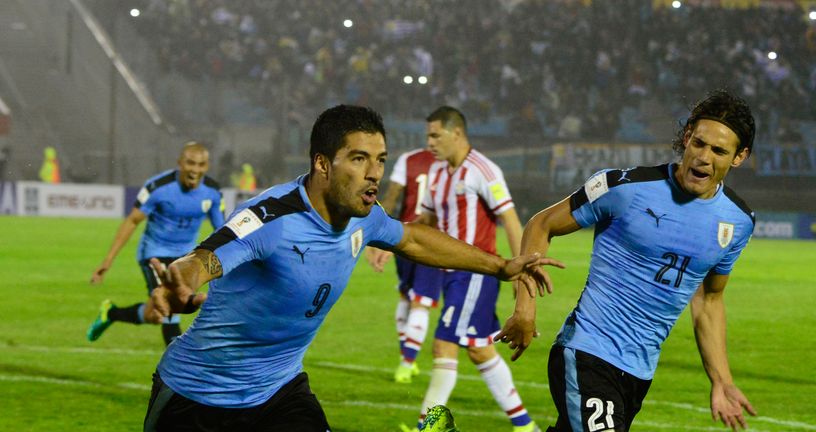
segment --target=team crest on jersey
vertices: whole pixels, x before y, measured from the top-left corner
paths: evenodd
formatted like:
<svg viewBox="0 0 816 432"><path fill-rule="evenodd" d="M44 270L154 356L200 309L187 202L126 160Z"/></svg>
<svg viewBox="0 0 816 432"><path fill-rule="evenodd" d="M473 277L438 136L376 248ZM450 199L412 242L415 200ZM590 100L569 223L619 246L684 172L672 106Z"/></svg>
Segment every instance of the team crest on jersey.
<svg viewBox="0 0 816 432"><path fill-rule="evenodd" d="M211 209L212 205L212 200L208 199L201 201L201 207L203 212L206 213Z"/></svg>
<svg viewBox="0 0 816 432"><path fill-rule="evenodd" d="M466 187L464 181L459 181L461 182L457 182L454 188L456 195L461 195L465 193L465 191Z"/></svg>
<svg viewBox="0 0 816 432"><path fill-rule="evenodd" d="M350 238L351 244L351 249L352 255L355 259L357 257L362 247L363 243L363 229L359 228L352 234Z"/></svg>
<svg viewBox="0 0 816 432"><path fill-rule="evenodd" d="M718 229L718 242L722 249L723 248L727 247L733 239L734 229L734 224L723 222L719 222Z"/></svg>

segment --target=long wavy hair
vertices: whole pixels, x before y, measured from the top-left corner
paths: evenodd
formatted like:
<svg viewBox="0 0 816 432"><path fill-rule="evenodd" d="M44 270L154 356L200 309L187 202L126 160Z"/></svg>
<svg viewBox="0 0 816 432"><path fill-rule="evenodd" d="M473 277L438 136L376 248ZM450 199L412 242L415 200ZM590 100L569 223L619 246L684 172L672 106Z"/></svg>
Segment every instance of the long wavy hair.
<svg viewBox="0 0 816 432"><path fill-rule="evenodd" d="M746 147L750 154L752 150L755 133L755 122L749 106L745 100L731 94L726 89L719 89L711 92L702 100L697 102L687 120L677 132L676 137L672 144L672 148L678 155L682 155L685 149L684 140L686 132L693 129L699 120L706 119L717 121L729 127L739 138L739 142L736 153L737 155Z"/></svg>

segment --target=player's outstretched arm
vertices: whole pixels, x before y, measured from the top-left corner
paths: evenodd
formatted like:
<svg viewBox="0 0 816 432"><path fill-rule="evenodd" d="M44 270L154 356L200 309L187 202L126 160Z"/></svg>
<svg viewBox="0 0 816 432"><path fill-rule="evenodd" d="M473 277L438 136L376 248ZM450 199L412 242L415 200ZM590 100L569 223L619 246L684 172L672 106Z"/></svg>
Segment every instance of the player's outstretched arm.
<svg viewBox="0 0 816 432"><path fill-rule="evenodd" d="M728 279L728 275L719 275L711 273L704 280L691 302L691 310L696 340L705 370L712 384L711 391L711 413L713 421L721 420L723 424L735 431L741 428L747 428L747 424L744 416L743 409L752 415L756 415L756 411L741 391L733 382L727 357L726 342L726 319L723 293Z"/></svg>
<svg viewBox="0 0 816 432"><path fill-rule="evenodd" d="M523 255L528 254L537 253L543 256L547 255L552 237L567 235L580 229L580 226L572 215L570 209L569 198L567 198L539 212L530 219L522 234L520 254ZM547 293L552 293L551 285L548 285ZM529 292L530 297L535 297L535 292ZM539 295L544 296L545 291L539 291Z"/></svg>
<svg viewBox="0 0 816 432"><path fill-rule="evenodd" d="M536 214L528 223L522 234L521 245L521 254L531 254L535 253L545 256L548 251L552 237L564 235L574 232L580 228L571 213L568 198ZM516 291L516 302L514 312L493 340L507 343L514 352L510 359L514 361L519 358L531 343L536 334L536 306L535 301L536 291L528 286L513 284ZM542 270L548 282L544 287L539 286L539 294L543 296L545 292L552 293L552 284L548 274ZM527 288L526 292L521 292L523 288Z"/></svg>
<svg viewBox="0 0 816 432"><path fill-rule="evenodd" d="M93 284L98 284L102 282L105 274L110 268L117 255L130 238L138 225L146 219L146 214L137 208L133 208L128 216L122 222L117 230L114 239L108 252L102 263L96 268L89 283Z"/></svg>
<svg viewBox="0 0 816 432"><path fill-rule="evenodd" d="M187 255L173 262L165 268L157 259L151 259L150 264L159 276L161 284L153 290L150 301L146 304L144 314L146 321L156 323L174 313L181 313L188 314L196 311L206 299L206 294L195 293L199 287L222 275L222 269L220 261L217 256L210 251L203 249L197 249Z"/></svg>
<svg viewBox="0 0 816 432"><path fill-rule="evenodd" d="M412 222L425 225L436 228L438 226L437 222L438 222L436 215L426 211L422 211L418 217Z"/></svg>
<svg viewBox="0 0 816 432"><path fill-rule="evenodd" d="M543 258L537 255L526 255L507 260L495 255L489 254L478 248L456 239L426 225L417 223L409 223L404 225L404 234L400 243L393 248L394 252L413 261L430 266L468 271L495 276L503 280L517 280L524 285L531 285L532 290L549 283L548 275L541 269L542 265L564 266L561 262L555 259Z"/></svg>

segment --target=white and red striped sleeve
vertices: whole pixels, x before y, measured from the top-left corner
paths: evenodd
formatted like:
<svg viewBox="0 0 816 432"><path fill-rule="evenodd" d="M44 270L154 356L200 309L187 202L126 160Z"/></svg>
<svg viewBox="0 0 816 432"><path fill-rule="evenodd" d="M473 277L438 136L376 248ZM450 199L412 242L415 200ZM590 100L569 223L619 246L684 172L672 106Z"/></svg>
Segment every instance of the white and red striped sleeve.
<svg viewBox="0 0 816 432"><path fill-rule="evenodd" d="M412 152L403 153L396 161L391 174L388 180L404 187L407 183L407 160L411 153Z"/></svg>
<svg viewBox="0 0 816 432"><path fill-rule="evenodd" d="M444 174L447 167L447 161L437 161L430 166L428 173L427 189L423 195L421 206L423 211L431 213L436 213L436 208L435 203L437 194L444 193L439 188L440 177Z"/></svg>
<svg viewBox="0 0 816 432"><path fill-rule="evenodd" d="M486 202L493 214L499 215L512 208L514 208L514 204L501 170L497 165L480 153L472 150L467 159L475 165L482 176L484 180L478 183L478 193L482 199Z"/></svg>

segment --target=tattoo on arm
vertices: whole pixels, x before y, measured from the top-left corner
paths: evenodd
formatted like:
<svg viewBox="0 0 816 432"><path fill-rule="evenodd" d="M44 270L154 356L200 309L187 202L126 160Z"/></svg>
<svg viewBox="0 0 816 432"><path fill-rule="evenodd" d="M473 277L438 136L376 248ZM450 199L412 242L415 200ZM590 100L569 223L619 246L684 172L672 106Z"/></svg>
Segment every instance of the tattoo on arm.
<svg viewBox="0 0 816 432"><path fill-rule="evenodd" d="M196 254L196 256L210 275L215 276L222 274L222 267L220 261L215 254L210 253L203 257L201 254Z"/></svg>
<svg viewBox="0 0 816 432"><path fill-rule="evenodd" d="M222 266L219 259L215 254L211 254L209 258L209 271L211 275L222 275Z"/></svg>

